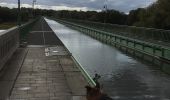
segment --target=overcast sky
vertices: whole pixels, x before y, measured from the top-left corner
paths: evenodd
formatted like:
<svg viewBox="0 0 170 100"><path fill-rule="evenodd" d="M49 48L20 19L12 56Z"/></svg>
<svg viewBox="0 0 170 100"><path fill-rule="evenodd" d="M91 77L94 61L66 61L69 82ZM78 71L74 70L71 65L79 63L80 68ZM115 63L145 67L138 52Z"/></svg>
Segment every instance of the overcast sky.
<svg viewBox="0 0 170 100"><path fill-rule="evenodd" d="M108 6L109 9L114 9L127 13L131 10L134 9L144 7L146 7L156 1L157 0L107 0L107 3L105 2L106 0L37 0L36 7L37 8L47 9L60 10L84 10L82 11L91 10L99 10L103 9L104 4L107 4ZM1 6L5 6L13 8L13 7L17 7L17 1L19 0L0 0L0 4ZM21 0L22 6L27 7L31 7L32 3L32 0Z"/></svg>

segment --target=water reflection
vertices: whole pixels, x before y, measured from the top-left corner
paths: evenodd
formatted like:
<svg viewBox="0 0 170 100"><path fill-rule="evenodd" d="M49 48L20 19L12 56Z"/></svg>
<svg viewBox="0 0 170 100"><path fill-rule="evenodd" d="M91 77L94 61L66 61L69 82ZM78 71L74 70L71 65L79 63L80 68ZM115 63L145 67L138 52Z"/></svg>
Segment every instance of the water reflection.
<svg viewBox="0 0 170 100"><path fill-rule="evenodd" d="M156 66L149 66L139 62L114 48L98 41L77 31L68 28L52 20L50 20L46 19L51 28L55 31L56 35L60 38L67 48L70 50L73 55L90 74L92 77L96 73L100 74L102 76L101 80L100 80L103 85L103 90L106 92L116 100L170 100L170 79L168 75L164 74L158 70L152 68Z"/></svg>
<svg viewBox="0 0 170 100"><path fill-rule="evenodd" d="M0 33L4 31L6 30L0 30Z"/></svg>
<svg viewBox="0 0 170 100"><path fill-rule="evenodd" d="M139 77L135 75L137 74L132 71L128 69L123 69L125 70L120 71L120 74L114 75L111 79L113 80L107 81L102 81L104 82L101 82L105 84L104 89L105 91L109 92L109 93L114 99L135 100L143 99L144 100L148 99L149 100L152 98L156 98L156 96L152 96L152 95L148 89L148 87L146 83L143 83L139 80L141 80L140 77ZM114 89L112 88L109 87L114 87Z"/></svg>

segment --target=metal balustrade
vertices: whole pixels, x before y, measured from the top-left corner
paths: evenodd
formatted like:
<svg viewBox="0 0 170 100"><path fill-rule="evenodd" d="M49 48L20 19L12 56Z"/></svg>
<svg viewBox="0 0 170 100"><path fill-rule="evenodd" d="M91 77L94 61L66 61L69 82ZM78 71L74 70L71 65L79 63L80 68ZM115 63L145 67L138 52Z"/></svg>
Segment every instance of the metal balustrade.
<svg viewBox="0 0 170 100"><path fill-rule="evenodd" d="M76 23L76 24L72 22L70 22L63 20L58 20L58 19L56 20L66 25L82 32L88 35L89 35L94 38L111 45L118 44L124 47L126 47L143 53L157 58L170 60L170 48L166 46L161 45L152 43L146 41L142 41L137 39L131 38L117 34L112 34L112 33L99 30L96 29L92 27L92 28L87 27L82 25L80 25Z"/></svg>
<svg viewBox="0 0 170 100"><path fill-rule="evenodd" d="M22 25L22 27L21 25L19 29L19 27L14 27L6 31L1 32L0 35L0 70L2 69L4 65L16 50L19 46L21 38L23 38L24 37L26 33L28 33L29 30L31 26L36 20L34 20Z"/></svg>
<svg viewBox="0 0 170 100"><path fill-rule="evenodd" d="M169 44L170 46L170 30L157 29L151 28L137 27L133 26L121 25L113 24L105 23L107 24L96 22L87 21L81 20L65 19L64 20L66 21L75 23L81 25L89 27L103 31L115 34L120 34L118 35L126 36L132 38L148 41L153 42L162 43L160 42L165 42Z"/></svg>
<svg viewBox="0 0 170 100"><path fill-rule="evenodd" d="M1 70L3 66L6 62L11 56L17 48L19 45L19 31L17 27L13 27L15 28L10 29L7 31L0 33L0 70Z"/></svg>

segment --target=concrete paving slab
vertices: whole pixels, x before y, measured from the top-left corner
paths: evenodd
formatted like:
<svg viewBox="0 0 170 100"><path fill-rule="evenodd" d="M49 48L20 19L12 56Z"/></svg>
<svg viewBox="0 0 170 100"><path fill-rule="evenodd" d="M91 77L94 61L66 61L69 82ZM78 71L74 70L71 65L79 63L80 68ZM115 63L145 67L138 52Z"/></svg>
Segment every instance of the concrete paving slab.
<svg viewBox="0 0 170 100"><path fill-rule="evenodd" d="M15 82L11 81L0 81L0 99L1 100L1 98L4 98L2 100L5 100L7 97L8 99L8 97L13 86L13 83Z"/></svg>
<svg viewBox="0 0 170 100"><path fill-rule="evenodd" d="M28 50L28 51L27 55L25 59L19 75L16 81L10 97L10 100L85 100L85 90L84 85L88 84L81 73L75 65L74 61L72 59L60 40L56 36L52 31L51 29L45 21L46 20L42 19L37 22L28 36L28 44L32 46L27 46ZM49 52L49 56L44 55Z"/></svg>
<svg viewBox="0 0 170 100"><path fill-rule="evenodd" d="M71 57L67 56L69 57L62 57L60 60L60 64L64 66L75 66L75 64L73 60L72 61Z"/></svg>
<svg viewBox="0 0 170 100"><path fill-rule="evenodd" d="M22 48L19 48L13 55L10 60L5 64L7 65L5 65L3 70L1 70L0 75L0 100L1 100L2 97L4 98L2 100L5 100L5 98L9 97L11 91L14 83L16 79L18 74L23 62L25 56L27 52L27 50Z"/></svg>
<svg viewBox="0 0 170 100"><path fill-rule="evenodd" d="M55 99L62 100L85 100L85 90L84 86L88 84L82 75L78 68L74 63L70 56L67 56L63 55L63 57L59 56L52 56L46 57L45 54L45 48L28 48L28 53L22 66L21 71L16 81L13 89L12 94L10 97L11 100L21 99L30 100L37 100L46 98L48 100L57 100ZM39 53L36 52L39 51ZM30 56L33 55L32 57ZM78 97L76 96L79 95Z"/></svg>
<svg viewBox="0 0 170 100"><path fill-rule="evenodd" d="M27 50L29 50L27 55L28 55L25 59L23 66L21 69L20 75L18 77L13 89L12 94L10 98L11 100L16 99L29 99L33 98L36 100L36 98L46 98L50 100L50 98L52 99L57 98L61 98L58 100L62 100L63 97L72 95L71 91L68 86L65 76L61 67L59 64L59 60L55 58L55 59L50 58L52 57L45 57L45 54L44 49L46 48L37 48L37 50L34 48L30 48ZM64 100L71 100L71 98L67 99ZM31 57L30 55L35 55ZM39 50L39 53L36 52ZM53 94L53 96L51 95L49 94Z"/></svg>
<svg viewBox="0 0 170 100"><path fill-rule="evenodd" d="M88 85L88 84L85 79L81 74L81 72L65 72L67 81L69 86L70 87L73 94L74 95L83 95L81 96L86 95L86 93L85 86Z"/></svg>
<svg viewBox="0 0 170 100"><path fill-rule="evenodd" d="M52 47L49 47L45 48L46 57L47 56L51 56L60 55L60 56L64 55L68 55L68 53L63 46L56 46Z"/></svg>
<svg viewBox="0 0 170 100"><path fill-rule="evenodd" d="M80 70L75 66L62 66L64 72L80 72Z"/></svg>
<svg viewBox="0 0 170 100"><path fill-rule="evenodd" d="M73 96L72 99L75 100L86 100L86 96L85 98L86 93L85 86L88 85L87 81L86 81L78 67L79 66L76 66L74 62L70 56L64 56L59 58L60 65L61 65L63 70L65 74L66 79L70 89L71 89L72 95Z"/></svg>
<svg viewBox="0 0 170 100"><path fill-rule="evenodd" d="M86 97L84 96L73 96L73 99L71 100L86 100Z"/></svg>
<svg viewBox="0 0 170 100"><path fill-rule="evenodd" d="M29 45L63 45L62 43L54 33L49 26L46 21L42 18L38 21L37 21L33 27L32 31L28 34L28 40L27 38L28 44Z"/></svg>

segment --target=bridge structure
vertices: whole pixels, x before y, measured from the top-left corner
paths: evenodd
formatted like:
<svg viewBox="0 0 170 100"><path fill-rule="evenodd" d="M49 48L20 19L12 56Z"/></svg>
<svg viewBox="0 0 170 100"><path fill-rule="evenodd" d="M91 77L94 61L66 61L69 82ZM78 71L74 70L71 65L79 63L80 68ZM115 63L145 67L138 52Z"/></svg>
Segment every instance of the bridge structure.
<svg viewBox="0 0 170 100"><path fill-rule="evenodd" d="M63 24L68 25L67 26L80 31L100 41L112 46L115 46L140 58L146 60L155 64L162 67L161 68L161 69L166 72L169 73L170 69L169 70L170 52L170 31L168 30L155 29L151 28L147 28L131 26L119 25L109 24L105 24L93 22L77 20L71 20L64 19L60 20L57 20L57 21L62 23Z"/></svg>
<svg viewBox="0 0 170 100"><path fill-rule="evenodd" d="M50 26L46 19L44 17L38 18L20 26L15 27L1 33L0 34L0 89L0 99L5 100L21 100L19 99L26 100L86 100L85 96L86 92L84 86L87 85L95 86L95 82L93 81L92 77L81 63L76 59L65 45L61 39L57 36ZM152 64L167 74L170 73L170 31L161 30L157 29L145 28L141 28L99 23L86 21L65 19L57 19L51 18L61 24L78 31L108 45L115 47L128 54L133 57L137 57L139 59L147 61L150 64ZM146 100L152 100L149 98L154 98L154 96L150 96L145 95ZM122 100L122 98L118 96L111 96L117 100ZM166 96L161 97L163 98L170 99L166 93L165 94ZM131 98L131 100L135 100L135 98ZM123 100L130 100L128 98Z"/></svg>

